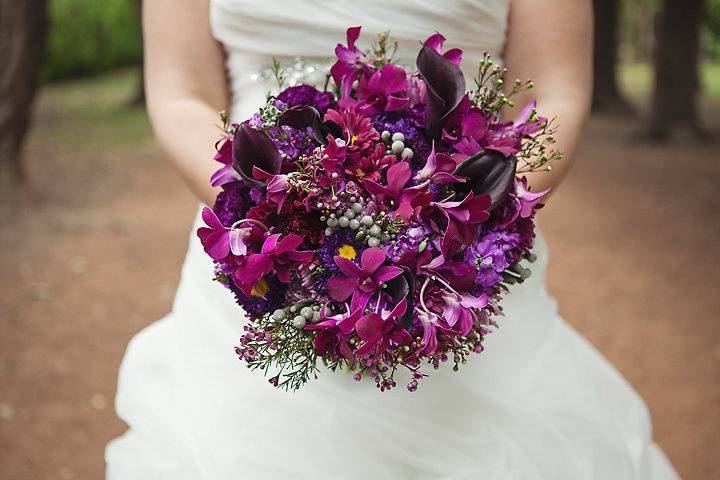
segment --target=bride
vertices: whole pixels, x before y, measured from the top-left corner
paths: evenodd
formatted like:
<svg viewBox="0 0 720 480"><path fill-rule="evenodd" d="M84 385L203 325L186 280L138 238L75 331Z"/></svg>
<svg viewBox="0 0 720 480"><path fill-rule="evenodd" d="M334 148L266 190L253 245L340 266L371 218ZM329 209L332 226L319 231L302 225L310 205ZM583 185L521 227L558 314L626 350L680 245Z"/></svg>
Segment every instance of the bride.
<svg viewBox="0 0 720 480"><path fill-rule="evenodd" d="M678 476L652 439L647 407L620 374L586 341L558 316L554 300L547 294L543 280L548 250L540 235L536 241L537 262L533 277L506 297L500 328L486 339L486 350L455 375L448 367L428 377L414 395L399 388L382 394L370 385L354 383L348 374L326 372L294 395L274 388L260 375L248 371L232 352L242 332L243 315L223 286L213 280L211 263L193 231L172 313L138 333L130 344L120 370L116 408L130 430L109 444L106 453L108 479L449 479L674 479ZM229 110L235 120L247 119L273 85L263 73L274 57L297 63L297 81L312 81L310 72L329 61L328 55L349 26L362 25L365 38L389 29L401 45L401 62L411 65L419 42L435 31L443 33L452 47L463 48L465 75L471 79L484 50L506 63L509 78L534 79L539 87L533 91L543 112L558 118L561 131L557 146L572 158L587 113L590 87L591 11L590 0L334 0L146 0L144 17L149 111L159 141L198 197L209 204L217 194L209 187L218 111ZM539 174L530 181L538 189L558 185L569 162L565 160L551 173Z"/></svg>

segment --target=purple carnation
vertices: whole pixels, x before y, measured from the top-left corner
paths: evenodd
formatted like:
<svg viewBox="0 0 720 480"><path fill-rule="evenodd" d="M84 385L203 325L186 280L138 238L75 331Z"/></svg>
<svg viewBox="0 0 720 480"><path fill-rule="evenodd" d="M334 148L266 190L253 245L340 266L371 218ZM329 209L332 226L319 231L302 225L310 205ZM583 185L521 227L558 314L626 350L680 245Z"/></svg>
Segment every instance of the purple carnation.
<svg viewBox="0 0 720 480"><path fill-rule="evenodd" d="M379 132L387 130L392 133L401 132L405 138L404 143L414 151L413 164L423 164L430 152L431 146L422 131L425 120L424 109L420 106L415 106L408 111L398 112L389 112L378 114L372 118L374 128Z"/></svg>
<svg viewBox="0 0 720 480"><path fill-rule="evenodd" d="M222 185L223 191L218 194L213 209L214 213L218 216L223 225L229 227L239 219L244 218L249 208L253 203L250 197L250 189L241 182L237 181Z"/></svg>
<svg viewBox="0 0 720 480"><path fill-rule="evenodd" d="M236 301L249 315L260 316L274 311L284 306L285 293L287 289L287 285L281 282L272 275L267 275L261 280L262 288L261 296L247 296L231 281L226 284L235 297Z"/></svg>
<svg viewBox="0 0 720 480"><path fill-rule="evenodd" d="M285 89L275 98L290 107L301 105L309 105L315 107L322 115L335 104L333 93L327 91L323 92L310 85L303 84Z"/></svg>

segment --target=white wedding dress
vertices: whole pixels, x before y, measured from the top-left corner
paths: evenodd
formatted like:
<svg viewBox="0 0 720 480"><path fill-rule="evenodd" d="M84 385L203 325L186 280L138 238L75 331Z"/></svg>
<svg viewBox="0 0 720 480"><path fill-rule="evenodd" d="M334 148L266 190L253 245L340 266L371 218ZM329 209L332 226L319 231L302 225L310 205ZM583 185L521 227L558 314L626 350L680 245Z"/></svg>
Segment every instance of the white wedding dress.
<svg viewBox="0 0 720 480"><path fill-rule="evenodd" d="M648 410L633 388L592 346L561 319L543 283L548 249L540 236L535 246L539 259L530 280L507 296L499 328L486 339L486 349L455 374L447 364L424 380L415 394L401 387L381 394L372 383L354 382L349 374L326 372L294 394L273 388L258 372L250 372L232 351L243 330L244 315L227 290L213 280L213 266L193 231L172 313L139 332L129 345L120 370L116 409L131 429L106 447L107 475L110 480L209 479L393 479L523 479L674 479L678 476L652 439ZM409 0L335 1L214 0L210 11L213 33L228 51L227 66L234 97L232 116L243 120L260 105L272 83L252 74L266 68L273 56L288 60L301 55L306 63L327 61L347 26L362 25L365 45L379 32L389 29L400 42L403 63L412 64L420 42L436 30L447 36L449 46L463 48L465 73L469 79L483 50L502 58L509 0Z"/></svg>

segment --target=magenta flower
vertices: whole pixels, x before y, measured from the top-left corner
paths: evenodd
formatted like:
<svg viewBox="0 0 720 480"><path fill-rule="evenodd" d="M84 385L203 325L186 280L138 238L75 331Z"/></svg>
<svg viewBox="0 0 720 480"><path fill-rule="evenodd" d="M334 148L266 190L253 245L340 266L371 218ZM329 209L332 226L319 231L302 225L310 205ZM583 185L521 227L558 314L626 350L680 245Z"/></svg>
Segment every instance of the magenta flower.
<svg viewBox="0 0 720 480"><path fill-rule="evenodd" d="M353 82L359 74L363 77L369 75L373 68L369 58L364 52L355 46L355 43L360 36L361 26L348 28L346 32L347 47L338 42L335 49L335 53L337 57L337 61L331 68L330 72L335 82L341 89L343 103L349 100Z"/></svg>
<svg viewBox="0 0 720 480"><path fill-rule="evenodd" d="M277 205L277 212L279 215L285 201L290 193L290 186L287 175L283 174L274 175L266 172L256 167L253 167L252 174L254 178L260 181L266 182L266 199L271 203Z"/></svg>
<svg viewBox="0 0 720 480"><path fill-rule="evenodd" d="M464 336L468 334L474 322L473 314L470 309L480 309L484 307L488 304L488 298L484 295L477 297L464 293L452 292L446 289L442 295L442 297L445 303L445 307L442 314L445 321L450 328L458 327L457 332L460 336Z"/></svg>
<svg viewBox="0 0 720 480"><path fill-rule="evenodd" d="M489 195L476 195L470 193L461 201L449 201L433 202L433 204L443 215L446 219L448 224L445 236L453 237L457 236L463 244L467 244L471 243L475 235L477 226L489 218L488 209L492 203Z"/></svg>
<svg viewBox="0 0 720 480"><path fill-rule="evenodd" d="M384 352L390 344L401 345L409 342L413 339L404 328L399 325L398 320L403 317L407 309L407 300L403 299L396 305L392 311L381 310L380 312L373 312L360 318L355 325L355 330L359 337L363 340L363 344L358 347L354 353L363 356L368 354L375 350L379 353Z"/></svg>
<svg viewBox="0 0 720 480"><path fill-rule="evenodd" d="M357 96L360 101L359 110L366 115L370 116L378 113L399 110L409 106L410 100L407 94L408 83L406 71L402 68L391 64L385 64L367 80L364 78L360 81L357 92Z"/></svg>
<svg viewBox="0 0 720 480"><path fill-rule="evenodd" d="M457 177L451 174L455 171L457 165L451 156L445 153L436 153L434 143L425 165L422 169L416 173L415 180L421 183L426 181L438 185L457 182L464 182L465 179Z"/></svg>
<svg viewBox="0 0 720 480"><path fill-rule="evenodd" d="M519 216L522 218L528 218L532 216L533 212L538 206L538 204L542 199L551 189L549 188L540 192L531 192L528 186L527 177L523 177L519 179L516 179L514 196L517 200L519 204Z"/></svg>
<svg viewBox="0 0 720 480"><path fill-rule="evenodd" d="M405 161L401 161L388 168L386 175L387 185L382 185L370 179L364 179L363 184L368 192L375 195L376 199L383 202L390 201L392 206L395 207L395 214L403 218L408 218L412 213L414 209L412 205L413 200L426 186L421 185L405 188L412 174L409 163Z"/></svg>
<svg viewBox="0 0 720 480"><path fill-rule="evenodd" d="M266 238L260 253L249 254L244 261L235 272L234 276L236 283L245 293L249 294L261 278L272 271L281 282L286 283L290 282L291 270L296 263L307 261L313 257L313 251L299 251L295 249L303 243L303 237L290 233L281 239L281 234L274 234Z"/></svg>
<svg viewBox="0 0 720 480"><path fill-rule="evenodd" d="M202 213L202 219L208 227L201 227L197 230L197 234L200 239L206 253L212 258L217 261L224 259L232 252L233 255L240 256L247 254L247 241L251 235L251 228L229 228L224 226L214 212L209 207L204 207Z"/></svg>
<svg viewBox="0 0 720 480"><path fill-rule="evenodd" d="M365 306L373 293L377 292L384 283L399 275L403 272L402 268L394 266L382 266L386 259L386 253L379 247L374 247L364 250L361 256L361 265L359 266L352 261L339 256L334 257L336 265L346 277L334 276L329 279L327 285L328 293L332 299L341 302L346 300L351 295L353 296L351 309L361 308Z"/></svg>
<svg viewBox="0 0 720 480"><path fill-rule="evenodd" d="M460 142L464 138L471 138L476 140L480 140L488 133L488 120L483 114L480 109L471 106L468 95L465 95L458 106L448 115L443 125L442 134L442 139L452 143Z"/></svg>
<svg viewBox="0 0 720 480"><path fill-rule="evenodd" d="M443 56L447 60L457 65L461 64L463 52L461 49L454 48L446 51L444 54L442 51L442 47L446 39L444 36L437 32L436 33L427 38L423 44L423 45L431 48Z"/></svg>
<svg viewBox="0 0 720 480"><path fill-rule="evenodd" d="M320 321L316 324L308 324L303 328L306 330L320 330L315 336L313 343L314 352L318 355L323 356L331 352L337 355L340 354L348 360L353 360L353 353L349 343L349 336L362 314L362 309L358 309L351 313L335 315L336 316L326 316L326 309L322 308L320 312L321 316Z"/></svg>
<svg viewBox="0 0 720 480"><path fill-rule="evenodd" d="M222 167L212 174L210 181L211 186L215 187L243 179L233 167L232 148L233 150L232 138L227 138L222 141L213 159L223 164L223 167Z"/></svg>

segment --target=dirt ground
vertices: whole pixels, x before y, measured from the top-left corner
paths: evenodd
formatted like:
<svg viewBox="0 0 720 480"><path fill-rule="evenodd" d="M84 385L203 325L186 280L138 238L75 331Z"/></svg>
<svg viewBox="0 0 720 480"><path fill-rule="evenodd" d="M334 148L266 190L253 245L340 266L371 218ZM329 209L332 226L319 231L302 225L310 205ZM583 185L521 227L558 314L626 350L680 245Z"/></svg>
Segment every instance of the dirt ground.
<svg viewBox="0 0 720 480"><path fill-rule="evenodd" d="M118 365L131 335L169 310L196 203L153 146L142 110L118 107L127 95L129 81L98 86L89 82L56 87L43 93L27 151L29 177L27 191L0 205L0 477L5 480L101 479L104 471L103 446L126 428L114 415L113 403ZM553 254L548 283L566 319L596 345L643 395L653 415L656 438L685 479L720 479L720 311L718 245L720 230L720 157L717 144L705 148L686 139L678 146L647 146L634 135L635 122L618 119L593 119L575 168L540 219ZM715 105L711 122L717 130L720 109Z"/></svg>

